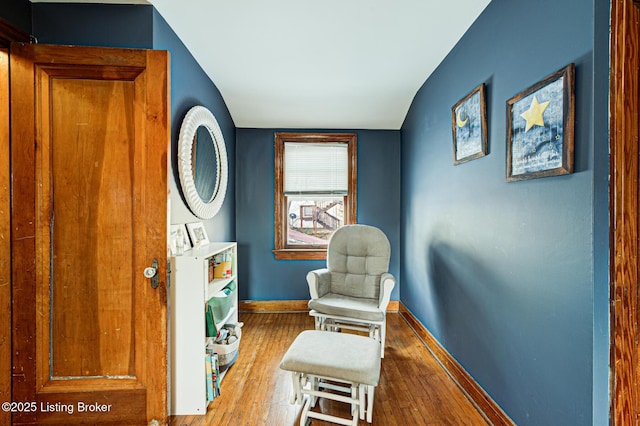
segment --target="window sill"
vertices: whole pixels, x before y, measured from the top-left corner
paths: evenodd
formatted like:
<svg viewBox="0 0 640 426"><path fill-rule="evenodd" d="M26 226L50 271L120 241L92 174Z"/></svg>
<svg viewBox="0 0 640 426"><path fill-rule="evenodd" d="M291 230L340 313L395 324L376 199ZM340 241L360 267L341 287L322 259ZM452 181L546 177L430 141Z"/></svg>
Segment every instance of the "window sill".
<svg viewBox="0 0 640 426"><path fill-rule="evenodd" d="M326 260L327 253L326 249L277 249L272 251L275 255L276 260Z"/></svg>

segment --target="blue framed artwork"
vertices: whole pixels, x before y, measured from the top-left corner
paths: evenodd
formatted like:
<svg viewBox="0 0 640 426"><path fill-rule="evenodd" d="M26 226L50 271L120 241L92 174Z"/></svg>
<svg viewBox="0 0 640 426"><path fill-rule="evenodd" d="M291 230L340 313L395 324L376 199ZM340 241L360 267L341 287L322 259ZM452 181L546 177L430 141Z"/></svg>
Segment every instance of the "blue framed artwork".
<svg viewBox="0 0 640 426"><path fill-rule="evenodd" d="M486 107L486 94L484 83L477 87L452 107L453 152L453 164L456 165L487 155L488 151Z"/></svg>
<svg viewBox="0 0 640 426"><path fill-rule="evenodd" d="M574 141L574 101L575 65L572 63L547 77L507 101L507 153L506 180L510 182L573 173Z"/></svg>

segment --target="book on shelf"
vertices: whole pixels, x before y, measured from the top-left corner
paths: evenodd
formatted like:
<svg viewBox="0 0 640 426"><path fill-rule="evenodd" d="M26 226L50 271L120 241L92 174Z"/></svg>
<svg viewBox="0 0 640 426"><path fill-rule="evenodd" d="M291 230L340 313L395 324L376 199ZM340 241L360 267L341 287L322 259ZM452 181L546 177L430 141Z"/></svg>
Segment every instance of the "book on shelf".
<svg viewBox="0 0 640 426"><path fill-rule="evenodd" d="M219 359L218 354L211 349L207 348L206 352L206 356L211 359L211 370L210 374L207 379L211 381L213 394L213 398L220 396L220 374Z"/></svg>
<svg viewBox="0 0 640 426"><path fill-rule="evenodd" d="M214 391L214 396L220 396L220 378L219 361L217 353L213 353L212 358L212 380Z"/></svg>
<svg viewBox="0 0 640 426"><path fill-rule="evenodd" d="M209 353L205 353L205 377L207 401L212 401L215 397L215 388L213 382L213 361L212 357Z"/></svg>
<svg viewBox="0 0 640 426"><path fill-rule="evenodd" d="M213 278L227 278L231 277L233 273L232 268L233 254L232 250L228 250L214 256L214 274Z"/></svg>
<svg viewBox="0 0 640 426"><path fill-rule="evenodd" d="M211 257L209 258L208 259L208 281L210 282L214 280L215 262L215 257Z"/></svg>

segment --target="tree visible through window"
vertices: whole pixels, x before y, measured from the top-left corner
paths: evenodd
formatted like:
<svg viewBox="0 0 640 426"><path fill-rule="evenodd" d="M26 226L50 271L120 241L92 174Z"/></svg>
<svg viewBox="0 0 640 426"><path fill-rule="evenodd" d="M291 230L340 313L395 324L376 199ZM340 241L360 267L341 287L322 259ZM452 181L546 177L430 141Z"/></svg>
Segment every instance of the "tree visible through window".
<svg viewBox="0 0 640 426"><path fill-rule="evenodd" d="M326 255L326 246L333 232L344 224L355 223L356 213L356 147L357 139L355 134L298 133L275 133L275 253L277 259L324 259Z"/></svg>

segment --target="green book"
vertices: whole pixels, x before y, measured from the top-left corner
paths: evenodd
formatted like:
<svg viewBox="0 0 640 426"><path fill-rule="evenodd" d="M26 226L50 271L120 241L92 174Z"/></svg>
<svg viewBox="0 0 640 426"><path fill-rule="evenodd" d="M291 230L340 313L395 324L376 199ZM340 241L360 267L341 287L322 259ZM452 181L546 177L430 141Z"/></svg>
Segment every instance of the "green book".
<svg viewBox="0 0 640 426"><path fill-rule="evenodd" d="M217 337L217 331L214 317L213 313L213 309L210 307L209 303L205 303L205 320L206 322L205 327L206 333L206 337Z"/></svg>

